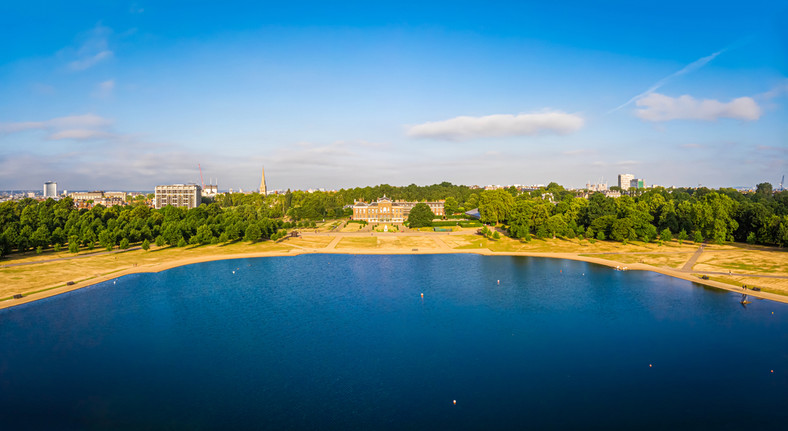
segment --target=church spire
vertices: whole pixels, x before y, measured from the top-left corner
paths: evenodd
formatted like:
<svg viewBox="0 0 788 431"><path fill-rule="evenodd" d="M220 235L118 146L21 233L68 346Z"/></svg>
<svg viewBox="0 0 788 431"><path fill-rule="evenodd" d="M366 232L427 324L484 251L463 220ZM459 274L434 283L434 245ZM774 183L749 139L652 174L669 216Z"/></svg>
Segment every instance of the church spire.
<svg viewBox="0 0 788 431"><path fill-rule="evenodd" d="M260 186L260 194L265 195L267 195L267 188L265 178L264 166L262 169L262 174Z"/></svg>

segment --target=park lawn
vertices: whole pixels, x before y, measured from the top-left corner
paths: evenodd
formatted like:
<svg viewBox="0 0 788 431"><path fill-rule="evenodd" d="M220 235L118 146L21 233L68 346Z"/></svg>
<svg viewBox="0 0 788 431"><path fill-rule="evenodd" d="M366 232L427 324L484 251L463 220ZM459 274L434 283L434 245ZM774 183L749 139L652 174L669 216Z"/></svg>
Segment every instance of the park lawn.
<svg viewBox="0 0 788 431"><path fill-rule="evenodd" d="M77 254L70 253L67 246L62 247L61 252L56 252L51 248L44 250L41 254L37 254L33 251L28 251L24 253L19 253L15 252L7 256L3 257L0 261L0 266L10 264L43 261L53 259L76 256L82 256L106 251L106 249L97 245L92 251L82 246Z"/></svg>
<svg viewBox="0 0 788 431"><path fill-rule="evenodd" d="M300 236L302 237L290 238L286 238L283 242L288 245L292 245L307 248L325 248L333 240L333 236Z"/></svg>
<svg viewBox="0 0 788 431"><path fill-rule="evenodd" d="M718 251L711 253L703 253L694 266L693 269L697 271L730 271L748 274L767 274L788 276L788 252L780 249L765 250L761 248L755 249L738 249L727 251Z"/></svg>
<svg viewBox="0 0 788 431"><path fill-rule="evenodd" d="M580 254L583 256L594 257L621 263L642 263L654 266L671 268L676 269L680 268L693 256L691 251L686 253L676 254L672 253L668 254L651 254L647 253L627 254L596 254L592 255L586 254Z"/></svg>
<svg viewBox="0 0 788 431"><path fill-rule="evenodd" d="M410 251L415 248L420 250L425 249L433 249L438 247L432 237L410 236L401 236L379 236L378 240L377 248L382 249L398 249L404 251Z"/></svg>
<svg viewBox="0 0 788 431"><path fill-rule="evenodd" d="M711 275L709 280L717 281L739 287L746 285L749 287L759 287L762 291L772 293L783 295L788 295L788 279L779 279L764 277L745 277L729 276ZM747 293L744 289L741 293Z"/></svg>
<svg viewBox="0 0 788 431"><path fill-rule="evenodd" d="M336 246L337 249L348 248L376 248L378 243L377 237L369 236L371 237L345 237L340 240Z"/></svg>
<svg viewBox="0 0 788 431"><path fill-rule="evenodd" d="M357 232L361 230L364 226L364 225L357 223L348 223L347 225L340 230L340 232Z"/></svg>
<svg viewBox="0 0 788 431"><path fill-rule="evenodd" d="M5 268L0 268L0 299L4 299L18 293L27 294L53 287L59 287L70 281L80 282L132 268L136 265L141 268L157 266L162 263L172 262L184 259L198 258L204 256L223 256L237 254L263 252L286 252L293 248L283 244L270 241L265 241L252 244L245 242L228 243L221 245L189 246L183 248L167 247L157 248L153 246L150 251L137 250L69 260Z"/></svg>

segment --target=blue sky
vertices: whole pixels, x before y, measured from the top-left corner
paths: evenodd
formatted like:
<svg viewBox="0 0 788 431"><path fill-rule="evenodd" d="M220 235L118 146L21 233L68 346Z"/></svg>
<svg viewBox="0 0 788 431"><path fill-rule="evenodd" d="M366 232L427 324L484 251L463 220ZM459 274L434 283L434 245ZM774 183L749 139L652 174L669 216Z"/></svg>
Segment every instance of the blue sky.
<svg viewBox="0 0 788 431"><path fill-rule="evenodd" d="M287 5L263 2L32 2L0 3L0 189L39 188L45 180L56 180L60 188L150 190L158 183L199 182L198 162L205 178L218 178L220 189L255 189L264 164L270 188L348 187L390 183L532 184L553 181L572 187L604 179L613 184L618 173L630 173L659 185L751 186L764 180L777 184L788 167L788 10L784 2L582 2L455 2L406 3L345 2L339 6L322 2Z"/></svg>

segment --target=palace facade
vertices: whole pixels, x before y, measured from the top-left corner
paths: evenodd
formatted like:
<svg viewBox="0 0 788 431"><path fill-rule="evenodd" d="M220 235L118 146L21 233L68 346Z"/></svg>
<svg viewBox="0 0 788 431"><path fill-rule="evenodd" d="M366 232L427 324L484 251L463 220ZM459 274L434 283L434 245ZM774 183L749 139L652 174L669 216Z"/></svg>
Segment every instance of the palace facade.
<svg viewBox="0 0 788 431"><path fill-rule="evenodd" d="M402 223L406 220L411 209L419 202L393 201L389 198L385 196L372 203L366 203L362 201L355 201L353 208L353 212L352 219L370 222L379 222ZM428 205L434 214L441 217L444 215L444 200L433 202L422 202Z"/></svg>

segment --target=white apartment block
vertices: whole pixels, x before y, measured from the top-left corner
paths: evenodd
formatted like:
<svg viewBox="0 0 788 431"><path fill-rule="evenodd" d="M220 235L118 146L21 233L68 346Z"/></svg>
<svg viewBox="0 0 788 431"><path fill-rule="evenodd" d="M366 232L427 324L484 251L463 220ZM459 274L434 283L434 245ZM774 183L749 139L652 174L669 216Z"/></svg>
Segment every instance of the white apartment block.
<svg viewBox="0 0 788 431"><path fill-rule="evenodd" d="M194 208L200 205L201 201L201 186L194 184L176 184L172 185L164 185L156 186L154 204L156 210L168 205L179 207Z"/></svg>

